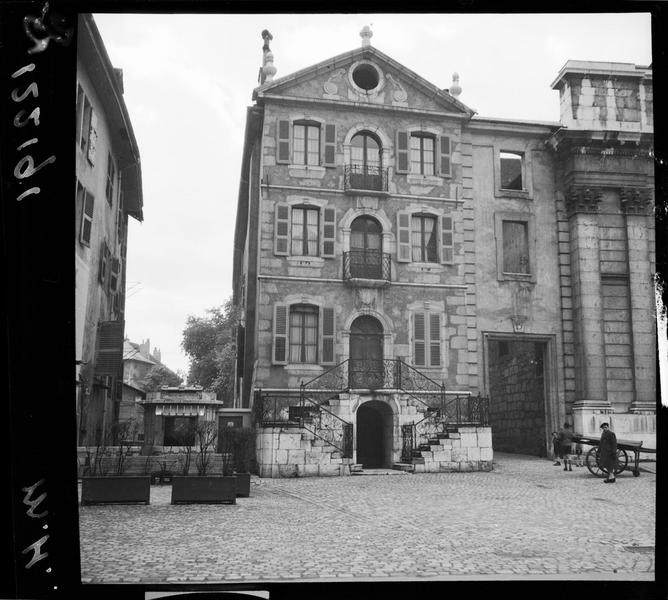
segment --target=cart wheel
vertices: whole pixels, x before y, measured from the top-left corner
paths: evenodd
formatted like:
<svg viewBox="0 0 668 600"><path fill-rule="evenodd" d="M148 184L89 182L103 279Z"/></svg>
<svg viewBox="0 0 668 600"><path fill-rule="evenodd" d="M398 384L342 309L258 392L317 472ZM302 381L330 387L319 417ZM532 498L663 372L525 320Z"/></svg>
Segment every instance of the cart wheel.
<svg viewBox="0 0 668 600"><path fill-rule="evenodd" d="M616 456L616 466L614 470L615 475L619 474L625 470L628 464L628 456L624 449L618 449Z"/></svg>
<svg viewBox="0 0 668 600"><path fill-rule="evenodd" d="M599 477L603 477L607 474L599 467L598 458L598 447L592 447L588 452L585 459L585 463L588 469L594 476Z"/></svg>

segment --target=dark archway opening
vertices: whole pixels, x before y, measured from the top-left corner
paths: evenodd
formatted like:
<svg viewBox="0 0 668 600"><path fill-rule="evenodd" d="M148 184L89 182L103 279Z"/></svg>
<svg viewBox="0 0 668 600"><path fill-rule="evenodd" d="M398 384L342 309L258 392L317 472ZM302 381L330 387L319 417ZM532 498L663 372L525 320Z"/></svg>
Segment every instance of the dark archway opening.
<svg viewBox="0 0 668 600"><path fill-rule="evenodd" d="M492 428L494 450L504 452L527 454L537 456L546 456L546 374L545 370L547 343L527 340L489 340L489 349L490 424Z"/></svg>
<svg viewBox="0 0 668 600"><path fill-rule="evenodd" d="M392 410L386 403L379 401L370 401L361 405L357 412L357 462L365 468L390 468L392 460Z"/></svg>

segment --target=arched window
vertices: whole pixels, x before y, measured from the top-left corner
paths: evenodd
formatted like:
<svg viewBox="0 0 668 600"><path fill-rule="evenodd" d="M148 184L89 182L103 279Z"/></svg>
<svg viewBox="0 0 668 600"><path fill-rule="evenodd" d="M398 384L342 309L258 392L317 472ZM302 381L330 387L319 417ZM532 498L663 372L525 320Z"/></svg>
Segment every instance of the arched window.
<svg viewBox="0 0 668 600"><path fill-rule="evenodd" d="M350 278L382 279L382 229L377 220L369 216L361 216L352 221L350 237L349 266Z"/></svg>
<svg viewBox="0 0 668 600"><path fill-rule="evenodd" d="M375 135L364 131L354 135L351 141L351 148L350 183L352 188L357 189L378 190L382 190L382 178L381 174L382 164L382 149L380 141Z"/></svg>

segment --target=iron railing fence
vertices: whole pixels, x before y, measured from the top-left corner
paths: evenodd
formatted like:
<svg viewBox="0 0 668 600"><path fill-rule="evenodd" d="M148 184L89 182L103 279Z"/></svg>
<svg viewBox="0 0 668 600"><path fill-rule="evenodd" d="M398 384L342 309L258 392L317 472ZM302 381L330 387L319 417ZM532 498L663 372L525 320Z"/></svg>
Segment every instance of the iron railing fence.
<svg viewBox="0 0 668 600"><path fill-rule="evenodd" d="M348 280L358 278L391 281L391 254L372 250L352 250L343 253L343 279Z"/></svg>
<svg viewBox="0 0 668 600"><path fill-rule="evenodd" d="M344 170L344 190L349 191L357 190L383 192L388 192L388 169L376 166L354 165L345 165Z"/></svg>

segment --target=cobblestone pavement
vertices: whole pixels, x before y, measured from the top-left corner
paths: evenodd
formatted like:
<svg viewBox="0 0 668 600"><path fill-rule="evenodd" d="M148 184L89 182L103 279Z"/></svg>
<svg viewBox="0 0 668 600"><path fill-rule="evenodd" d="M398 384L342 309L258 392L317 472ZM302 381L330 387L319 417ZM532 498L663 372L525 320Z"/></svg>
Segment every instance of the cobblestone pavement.
<svg viewBox="0 0 668 600"><path fill-rule="evenodd" d="M250 498L238 498L236 505L170 505L171 486L151 486L151 505L103 505L79 507L82 583L194 583L389 578L412 579L467 579L473 576L505 579L542 578L620 579L650 581L654 579L655 464L642 465L639 478L625 470L614 485L605 485L582 467L567 473L547 459L496 453L493 472L416 474L287 479L254 479Z"/></svg>

